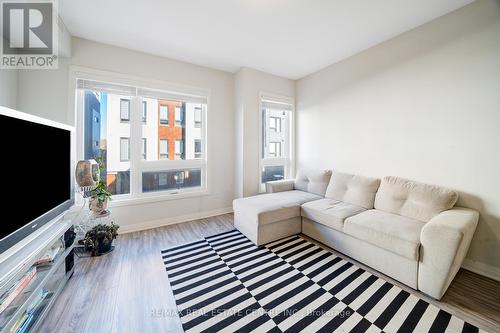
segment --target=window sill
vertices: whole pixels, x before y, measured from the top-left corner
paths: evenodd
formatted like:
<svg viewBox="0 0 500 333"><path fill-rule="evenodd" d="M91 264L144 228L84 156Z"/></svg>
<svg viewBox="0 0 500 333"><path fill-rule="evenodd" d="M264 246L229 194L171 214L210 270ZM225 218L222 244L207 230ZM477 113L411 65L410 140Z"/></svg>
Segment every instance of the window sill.
<svg viewBox="0 0 500 333"><path fill-rule="evenodd" d="M208 190L204 190L182 191L177 193L173 192L164 193L152 195L153 194L144 194L138 197L123 196L118 198L115 197L109 204L110 208L117 207L130 206L160 202L175 200L179 200L189 198L193 198L197 197L206 196L210 194Z"/></svg>

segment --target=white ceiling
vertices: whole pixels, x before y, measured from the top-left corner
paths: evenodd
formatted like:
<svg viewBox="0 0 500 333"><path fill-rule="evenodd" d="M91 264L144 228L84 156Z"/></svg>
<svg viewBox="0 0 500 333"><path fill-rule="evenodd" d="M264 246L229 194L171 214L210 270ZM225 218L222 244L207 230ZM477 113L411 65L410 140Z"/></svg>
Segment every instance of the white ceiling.
<svg viewBox="0 0 500 333"><path fill-rule="evenodd" d="M72 35L100 42L228 71L235 72L241 67L249 67L291 79L300 78L427 22L474 1L472 0L139 0L59 0L60 14Z"/></svg>

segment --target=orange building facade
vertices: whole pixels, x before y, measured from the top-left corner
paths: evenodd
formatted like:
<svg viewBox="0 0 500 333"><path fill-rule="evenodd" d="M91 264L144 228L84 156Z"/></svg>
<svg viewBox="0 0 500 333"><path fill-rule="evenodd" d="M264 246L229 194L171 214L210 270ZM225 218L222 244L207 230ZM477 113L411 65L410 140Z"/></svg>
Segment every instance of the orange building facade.
<svg viewBox="0 0 500 333"><path fill-rule="evenodd" d="M176 158L176 153L178 154L182 152L176 152L176 147L175 143L177 139L181 141L181 147L184 145L183 140L184 135L183 131L184 131L182 122L183 118L183 103L177 101L163 100L159 99L158 102L158 116L160 120L158 123L158 159L160 159L161 140L168 140L168 159L173 160ZM161 109L167 107L168 109L168 123L165 123L165 119L162 119ZM176 122L176 108L180 108L180 124L178 120Z"/></svg>

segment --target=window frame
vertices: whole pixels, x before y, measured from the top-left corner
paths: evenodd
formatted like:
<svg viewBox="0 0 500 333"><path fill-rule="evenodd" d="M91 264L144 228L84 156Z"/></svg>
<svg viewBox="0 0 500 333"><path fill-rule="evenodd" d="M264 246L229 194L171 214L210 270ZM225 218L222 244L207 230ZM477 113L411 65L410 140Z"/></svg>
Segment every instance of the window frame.
<svg viewBox="0 0 500 333"><path fill-rule="evenodd" d="M142 161L141 149L142 127L141 106L142 97L134 96L130 99L131 106L130 115L130 193L114 195L110 206L115 207L172 200L210 195L210 185L209 181L211 172L207 151L208 141L209 111L211 107L211 89L174 83L125 74L121 74L79 66L71 65L69 71L69 89L75 93L68 96L68 108L74 112L76 121L76 147L75 154L77 159L83 159L84 151L83 126L84 98L85 85L83 89L77 81L86 80L113 85L121 85L132 87L137 91L144 89L161 92L180 97L183 102L196 100L203 105L201 134L203 155L201 159L195 158L188 160L176 160ZM199 187L153 192L142 192L142 173L167 171L174 169L202 169L201 183ZM144 95L144 99L152 97ZM159 95L158 99L164 98ZM186 100L181 96L186 96Z"/></svg>
<svg viewBox="0 0 500 333"><path fill-rule="evenodd" d="M276 166L284 166L284 179L288 179L294 177L295 173L295 108L294 98L287 96L279 95L267 92L260 92L259 111L259 148L258 157L259 161L258 182L258 192L261 193L265 192L265 183L261 182L262 173L265 167ZM283 156L280 157L264 158L263 134L264 126L263 119L264 105L267 100L273 103L288 105L290 114L288 128L288 145L281 142L281 152ZM281 121L281 133L284 129L284 123L282 118Z"/></svg>

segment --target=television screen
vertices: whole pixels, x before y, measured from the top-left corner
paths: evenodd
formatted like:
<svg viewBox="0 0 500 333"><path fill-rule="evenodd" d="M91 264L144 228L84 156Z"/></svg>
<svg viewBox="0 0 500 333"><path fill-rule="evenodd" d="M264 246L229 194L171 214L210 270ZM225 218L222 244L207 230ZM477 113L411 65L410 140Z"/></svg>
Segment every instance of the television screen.
<svg viewBox="0 0 500 333"><path fill-rule="evenodd" d="M39 220L42 216L54 218L55 210L62 205L72 201L71 187L71 131L64 129L5 115L0 114L0 136L1 148L0 175L0 186L2 194L0 201L0 206L4 216L0 225L0 253L8 247L6 243L7 238L11 238L23 227L33 223L26 230L9 242L10 246L26 236L47 221Z"/></svg>

